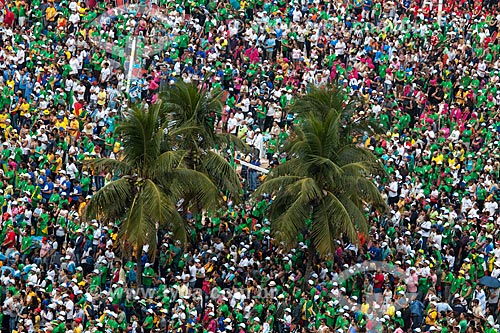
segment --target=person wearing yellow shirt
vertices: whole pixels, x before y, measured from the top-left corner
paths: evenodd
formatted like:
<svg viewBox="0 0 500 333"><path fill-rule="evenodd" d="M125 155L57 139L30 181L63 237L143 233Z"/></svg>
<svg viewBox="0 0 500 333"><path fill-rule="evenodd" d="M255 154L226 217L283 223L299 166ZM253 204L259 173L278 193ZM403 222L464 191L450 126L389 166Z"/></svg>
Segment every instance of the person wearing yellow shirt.
<svg viewBox="0 0 500 333"><path fill-rule="evenodd" d="M120 151L121 145L120 141L118 140L116 140L113 147L113 153L116 154Z"/></svg>
<svg viewBox="0 0 500 333"><path fill-rule="evenodd" d="M370 304L368 302L364 302L361 306L361 311L363 314L367 314L370 308Z"/></svg>
<svg viewBox="0 0 500 333"><path fill-rule="evenodd" d="M97 104L103 107L106 102L106 93L105 89L101 89L98 94L97 97Z"/></svg>
<svg viewBox="0 0 500 333"><path fill-rule="evenodd" d="M53 152L51 151L50 151L46 154L47 160L51 166L51 171L54 172L55 170L55 156Z"/></svg>
<svg viewBox="0 0 500 333"><path fill-rule="evenodd" d="M6 82L7 86L9 87L11 91L14 91L15 83L14 78L13 80L12 76L9 76L8 80Z"/></svg>
<svg viewBox="0 0 500 333"><path fill-rule="evenodd" d="M448 164L450 167L454 167L457 161L456 160L453 156L452 156L448 158Z"/></svg>
<svg viewBox="0 0 500 333"><path fill-rule="evenodd" d="M63 162L60 152L56 152L55 155L55 172L57 173L61 170Z"/></svg>
<svg viewBox="0 0 500 333"><path fill-rule="evenodd" d="M436 305L434 302L430 302L430 307L427 313L425 320L426 325L433 326L436 324L437 318L437 314Z"/></svg>
<svg viewBox="0 0 500 333"><path fill-rule="evenodd" d="M395 306L391 303L388 307L385 314L389 315L392 319L395 316L396 310Z"/></svg>
<svg viewBox="0 0 500 333"><path fill-rule="evenodd" d="M28 112L29 112L30 104L28 101L23 98L21 103L20 104L20 115L21 117L25 117Z"/></svg>
<svg viewBox="0 0 500 333"><path fill-rule="evenodd" d="M82 333L84 328L82 324L82 318L76 318L75 321L75 326L73 330L74 333Z"/></svg>
<svg viewBox="0 0 500 333"><path fill-rule="evenodd" d="M1 129L5 129L7 126L7 119L9 119L9 114L7 112L3 111L0 114L0 127Z"/></svg>
<svg viewBox="0 0 500 333"><path fill-rule="evenodd" d="M463 162L465 159L465 151L463 147L462 146L458 146L460 147L457 147L459 151L460 157L459 156L460 162Z"/></svg>
<svg viewBox="0 0 500 333"><path fill-rule="evenodd" d="M66 129L68 125L68 119L62 115L58 115L57 119L55 123L55 128L59 129L59 128L63 127L62 128Z"/></svg>
<svg viewBox="0 0 500 333"><path fill-rule="evenodd" d="M45 13L46 18L47 22L51 23L55 22L56 18L57 11L54 5L53 1L49 1L49 5L46 10Z"/></svg>
<svg viewBox="0 0 500 333"><path fill-rule="evenodd" d="M443 162L444 158L443 154L437 151L435 151L431 161L435 162L437 165L441 165Z"/></svg>
<svg viewBox="0 0 500 333"><path fill-rule="evenodd" d="M69 117L69 124L67 128L68 132L70 136L71 143L72 145L75 141L77 137L79 130L79 126L80 126L79 122L76 118L74 114L70 114Z"/></svg>
<svg viewBox="0 0 500 333"><path fill-rule="evenodd" d="M10 119L6 119L6 124L7 124L4 131L4 135L6 139L9 139L10 135L13 130L13 128L11 124L11 120Z"/></svg>

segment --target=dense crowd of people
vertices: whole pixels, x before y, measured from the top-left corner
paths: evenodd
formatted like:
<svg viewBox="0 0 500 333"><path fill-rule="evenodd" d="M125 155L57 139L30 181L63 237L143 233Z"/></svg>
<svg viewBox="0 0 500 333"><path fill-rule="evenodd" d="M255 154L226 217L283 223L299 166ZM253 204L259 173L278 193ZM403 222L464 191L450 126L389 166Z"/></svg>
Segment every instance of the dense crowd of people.
<svg viewBox="0 0 500 333"><path fill-rule="evenodd" d="M179 333L398 332L499 333L500 252L498 190L500 155L500 92L498 27L500 22L497 0L474 1L358 0L349 1L319 0L144 1L122 4L102 1L32 0L0 1L0 152L1 262L0 293L2 332L175 332ZM271 168L287 158L282 146L297 120L288 107L312 85L340 84L351 97L365 101L354 117L368 119L382 128L382 134L367 134L354 138L380 158L389 178L374 178L391 209L387 214L370 214L370 235L361 235L357 245L341 238L337 252L326 258L316 258L309 272L308 237L287 253L273 242L267 212L270 196L253 197L241 205L210 212L194 224L192 238L185 246L162 232L155 260L144 251L142 258L125 259L116 241L119 224L83 220L86 205L93 194L117 176L111 172L98 172L81 162L100 157L121 158L122 138L114 131L129 103L155 104L159 91L180 80L197 83L208 89L223 89L224 108L217 114L216 131L236 134L257 152L240 158L253 165ZM260 171L245 164L239 173L248 194L259 186ZM355 272L340 280L339 274L370 262L369 270ZM132 77L127 74L132 48L136 54ZM395 271L381 270L380 261L390 265ZM143 288L136 289L139 271Z"/></svg>

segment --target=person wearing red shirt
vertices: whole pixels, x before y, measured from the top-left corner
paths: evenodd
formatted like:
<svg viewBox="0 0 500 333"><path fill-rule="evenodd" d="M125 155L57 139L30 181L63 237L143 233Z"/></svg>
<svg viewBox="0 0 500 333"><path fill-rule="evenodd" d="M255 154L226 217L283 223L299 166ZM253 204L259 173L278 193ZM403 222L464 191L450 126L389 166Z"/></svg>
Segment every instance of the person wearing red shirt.
<svg viewBox="0 0 500 333"><path fill-rule="evenodd" d="M15 248L16 242L15 240L16 236L14 231L12 225L7 226L7 230L5 238L2 244L2 249L4 249L5 253L5 257L8 259L10 255Z"/></svg>
<svg viewBox="0 0 500 333"><path fill-rule="evenodd" d="M374 293L382 293L383 289L382 289L385 279L385 277L381 270L379 269L375 275L374 280Z"/></svg>
<svg viewBox="0 0 500 333"><path fill-rule="evenodd" d="M5 248L10 249L14 247L15 245L15 233L11 225L10 224L7 228L7 232L3 244L2 242L2 247Z"/></svg>

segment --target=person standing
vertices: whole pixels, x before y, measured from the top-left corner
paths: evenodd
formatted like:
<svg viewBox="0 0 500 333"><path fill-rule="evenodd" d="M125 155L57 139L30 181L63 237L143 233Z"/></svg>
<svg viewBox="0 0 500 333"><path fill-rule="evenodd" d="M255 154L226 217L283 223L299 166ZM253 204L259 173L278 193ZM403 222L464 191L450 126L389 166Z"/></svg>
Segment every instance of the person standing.
<svg viewBox="0 0 500 333"><path fill-rule="evenodd" d="M2 333L8 333L12 332L10 325L11 320L14 316L14 302L13 295L11 290L7 290L6 294L6 298L2 306L3 315L2 320Z"/></svg>

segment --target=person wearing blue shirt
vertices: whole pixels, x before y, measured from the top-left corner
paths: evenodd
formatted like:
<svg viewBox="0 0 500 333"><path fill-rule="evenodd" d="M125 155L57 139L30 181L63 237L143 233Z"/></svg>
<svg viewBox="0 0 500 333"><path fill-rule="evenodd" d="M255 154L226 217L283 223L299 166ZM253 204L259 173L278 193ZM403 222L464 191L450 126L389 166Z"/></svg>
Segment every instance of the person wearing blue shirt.
<svg viewBox="0 0 500 333"><path fill-rule="evenodd" d="M412 321L413 325L412 326L413 329L419 327L422 322L423 318L423 312L425 308L425 307L422 302L421 302L417 299L411 303L409 308L411 313Z"/></svg>
<svg viewBox="0 0 500 333"><path fill-rule="evenodd" d="M266 52L266 59L270 60L274 59L274 54L276 43L275 34L276 33L272 32L270 37L266 40L265 44Z"/></svg>
<svg viewBox="0 0 500 333"><path fill-rule="evenodd" d="M370 19L371 9L373 4L373 0L364 0L363 3L363 11L362 15L365 20L369 20Z"/></svg>
<svg viewBox="0 0 500 333"><path fill-rule="evenodd" d="M76 267L74 261L71 260L68 264L67 267L68 272L72 274L75 274L76 272Z"/></svg>
<svg viewBox="0 0 500 333"><path fill-rule="evenodd" d="M187 332L190 333L194 333L195 331L196 322L195 313L193 312L194 313L190 313L190 317L187 322L188 325L186 326L188 327Z"/></svg>
<svg viewBox="0 0 500 333"><path fill-rule="evenodd" d="M29 81L29 74L27 71L21 78L20 82L19 83L19 88L23 94L24 95L26 88L26 86Z"/></svg>
<svg viewBox="0 0 500 333"><path fill-rule="evenodd" d="M43 184L42 189L42 197L44 201L48 201L50 198L54 189L54 185L51 179L49 177L46 182Z"/></svg>
<svg viewBox="0 0 500 333"><path fill-rule="evenodd" d="M487 240L487 244L485 244L484 249L485 254L488 255L494 250L494 247L492 241L491 236L488 236L486 242Z"/></svg>
<svg viewBox="0 0 500 333"><path fill-rule="evenodd" d="M276 54L279 54L281 51L281 42L284 30L281 28L281 23L277 23L276 27L274 30L276 37Z"/></svg>
<svg viewBox="0 0 500 333"><path fill-rule="evenodd" d="M78 180L77 179L74 183L74 185L71 200L72 200L71 203L72 206L78 207L79 198L81 197L82 193L82 189Z"/></svg>
<svg viewBox="0 0 500 333"><path fill-rule="evenodd" d="M377 242L376 244L375 242L369 250L370 254L372 258L372 260L380 261L381 259L381 249L379 248Z"/></svg>
<svg viewBox="0 0 500 333"><path fill-rule="evenodd" d="M34 83L31 79L31 74L28 74L28 78L26 84L24 92L24 98L29 102L31 102L31 95L34 89Z"/></svg>

